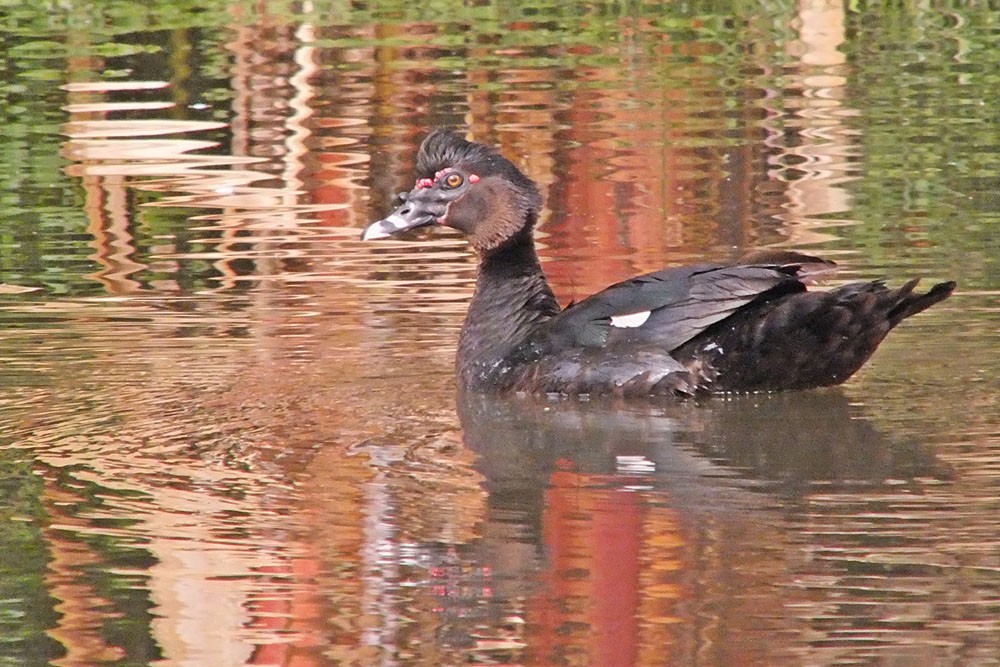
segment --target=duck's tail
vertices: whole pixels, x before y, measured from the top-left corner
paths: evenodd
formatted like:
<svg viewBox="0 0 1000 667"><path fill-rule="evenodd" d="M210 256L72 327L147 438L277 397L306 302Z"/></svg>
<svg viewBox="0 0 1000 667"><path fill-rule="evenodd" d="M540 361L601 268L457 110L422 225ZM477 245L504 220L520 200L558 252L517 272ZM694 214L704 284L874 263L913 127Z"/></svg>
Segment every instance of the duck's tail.
<svg viewBox="0 0 1000 667"><path fill-rule="evenodd" d="M914 294L913 291L920 279L912 279L899 288L897 292L899 299L897 303L888 314L888 319L893 327L905 319L920 312L949 297L952 293L956 286L955 281L949 281L936 284L927 292L923 294Z"/></svg>

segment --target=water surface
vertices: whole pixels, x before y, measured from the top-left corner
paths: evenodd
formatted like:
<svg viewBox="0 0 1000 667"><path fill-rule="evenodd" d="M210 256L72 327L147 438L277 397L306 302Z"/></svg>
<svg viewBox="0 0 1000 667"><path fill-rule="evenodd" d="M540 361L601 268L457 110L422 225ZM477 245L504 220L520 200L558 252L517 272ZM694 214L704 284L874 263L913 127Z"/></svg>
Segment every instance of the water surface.
<svg viewBox="0 0 1000 667"><path fill-rule="evenodd" d="M0 166L0 665L453 665L995 665L1000 663L1000 361L1000 124L996 113L998 13L989 3L696 5L549 3L457 7L438 3L109 3L0 10L0 117L6 130ZM495 399L456 395L452 372L455 343L474 278L474 263L460 238L441 230L411 240L361 244L358 233L410 185L414 150L428 127L455 126L500 148L542 186L547 200L538 234L544 267L564 304L638 272L776 246L823 254L843 266L834 282L858 278L959 280L956 296L895 330L866 368L839 389L678 403Z"/></svg>

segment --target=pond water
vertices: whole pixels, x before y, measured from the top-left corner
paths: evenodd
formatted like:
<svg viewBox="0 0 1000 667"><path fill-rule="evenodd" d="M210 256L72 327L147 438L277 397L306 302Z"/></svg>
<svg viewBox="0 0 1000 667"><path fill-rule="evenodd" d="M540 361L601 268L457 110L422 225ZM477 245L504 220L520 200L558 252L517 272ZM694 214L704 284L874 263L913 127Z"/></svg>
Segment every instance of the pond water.
<svg viewBox="0 0 1000 667"><path fill-rule="evenodd" d="M532 3L148 2L14 4L0 8L0 452L0 665L1000 665L1000 380L1000 10L995 2L876 3ZM442 124L497 145L543 187L547 202L538 233L545 268L562 303L642 271L772 247L822 254L843 266L838 278L958 280L955 296L897 328L861 373L837 389L686 402L620 403L456 397L452 363L475 265L461 238L440 230L411 240L361 244L358 232L389 209L394 192L409 188L415 147L427 129Z"/></svg>

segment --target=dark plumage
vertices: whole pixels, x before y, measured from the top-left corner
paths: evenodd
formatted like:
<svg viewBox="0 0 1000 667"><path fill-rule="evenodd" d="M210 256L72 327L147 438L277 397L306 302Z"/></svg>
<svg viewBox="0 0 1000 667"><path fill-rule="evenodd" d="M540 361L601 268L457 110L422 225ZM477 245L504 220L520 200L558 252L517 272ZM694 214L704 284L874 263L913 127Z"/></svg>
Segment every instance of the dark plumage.
<svg viewBox="0 0 1000 667"><path fill-rule="evenodd" d="M618 283L561 311L541 270L531 235L542 203L536 185L492 147L466 141L450 131L434 130L422 143L416 160L417 183L399 208L364 231L364 239L380 238L426 224L445 224L464 233L480 258L475 292L460 336L457 365L460 386L473 390L639 395L800 389L841 383L860 368L891 329L901 321L950 296L954 282L939 283L925 294L914 294L917 279L891 290L880 281L853 283L826 291L808 291L806 285L814 276L831 270L834 263L792 252L765 250L736 265L707 264L662 270Z"/></svg>

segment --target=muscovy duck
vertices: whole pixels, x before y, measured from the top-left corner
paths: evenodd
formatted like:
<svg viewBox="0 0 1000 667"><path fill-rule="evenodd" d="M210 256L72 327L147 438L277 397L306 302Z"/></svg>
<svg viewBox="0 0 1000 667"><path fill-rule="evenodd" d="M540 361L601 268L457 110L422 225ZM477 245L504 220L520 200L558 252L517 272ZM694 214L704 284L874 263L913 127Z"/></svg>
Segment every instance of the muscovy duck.
<svg viewBox="0 0 1000 667"><path fill-rule="evenodd" d="M666 269L620 282L580 302L561 310L543 273L533 242L533 229L543 202L535 183L491 146L467 141L451 130L432 130L420 146L416 161L416 184L394 212L364 229L363 240L383 238L428 224L446 225L464 233L478 257L478 274L475 289L460 336L456 362L459 387L465 391L637 395L676 395L804 389L842 383L861 367L892 328L905 319L950 296L956 284L950 281L937 284L924 294L915 293L916 278L893 290L879 281L849 283L829 290L806 290L815 273L829 270L834 263L793 252L766 251L737 264L704 264Z"/></svg>

